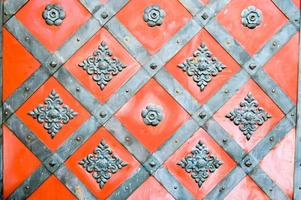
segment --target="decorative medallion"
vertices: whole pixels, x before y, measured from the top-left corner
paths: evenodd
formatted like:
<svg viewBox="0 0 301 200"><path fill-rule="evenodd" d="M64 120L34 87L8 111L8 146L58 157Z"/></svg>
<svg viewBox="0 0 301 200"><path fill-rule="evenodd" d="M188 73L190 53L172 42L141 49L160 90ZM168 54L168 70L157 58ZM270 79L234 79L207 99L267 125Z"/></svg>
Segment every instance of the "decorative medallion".
<svg viewBox="0 0 301 200"><path fill-rule="evenodd" d="M91 154L87 155L83 160L78 163L83 166L87 172L92 174L93 177L99 185L101 189L102 188L103 188L105 184L111 177L111 176L124 167L128 165L127 164L119 158L114 155L113 155L112 151L108 145L106 144L104 140L102 140L95 150L94 149L93 154Z"/></svg>
<svg viewBox="0 0 301 200"><path fill-rule="evenodd" d="M163 112L161 107L156 105L149 105L144 109L142 110L141 115L145 124L147 125L156 126L162 121L163 117L164 117Z"/></svg>
<svg viewBox="0 0 301 200"><path fill-rule="evenodd" d="M193 79L197 84L201 91L203 91L208 84L212 79L215 76L225 68L225 66L215 57L212 54L204 43L201 43L200 47L193 53L193 57L190 57L186 59L183 63L178 65L178 67L182 69L183 71L187 73L187 75L192 77Z"/></svg>
<svg viewBox="0 0 301 200"><path fill-rule="evenodd" d="M182 160L177 163L177 165L181 166L187 173L191 173L191 176L195 181L198 185L199 189L205 181L209 176L210 173L214 173L223 163L223 162L219 160L209 152L208 148L200 141L199 141L195 148L191 151L191 153L185 156Z"/></svg>
<svg viewBox="0 0 301 200"><path fill-rule="evenodd" d="M272 116L263 109L263 108L259 107L258 103L252 95L253 94L249 93L248 94L240 104L240 108L235 108L233 111L226 115L226 117L233 121L235 125L239 126L240 132L241 130L246 137L249 141L253 133L257 130L258 126L260 126Z"/></svg>
<svg viewBox="0 0 301 200"><path fill-rule="evenodd" d="M94 51L93 55L89 57L81 63L78 65L81 67L90 75L91 75L93 80L98 84L101 90L103 90L108 83L108 82L112 80L113 76L115 76L125 68L127 66L120 62L118 58L114 57L113 57L112 53L104 41L103 40L96 51Z"/></svg>
<svg viewBox="0 0 301 200"><path fill-rule="evenodd" d="M157 5L153 5L146 8L145 8L143 17L144 21L148 24L148 26L152 27L156 26L160 26L163 22L165 16L165 12L164 10L160 8L161 7Z"/></svg>
<svg viewBox="0 0 301 200"><path fill-rule="evenodd" d="M262 14L261 10L258 9L254 6L249 6L241 12L241 17L242 23L244 26L250 28L248 29L253 29L260 25L262 21Z"/></svg>
<svg viewBox="0 0 301 200"><path fill-rule="evenodd" d="M62 5L56 4L48 4L45 8L42 15L44 19L48 25L54 25L58 26L62 24L62 23L65 18L65 12L61 6Z"/></svg>
<svg viewBox="0 0 301 200"><path fill-rule="evenodd" d="M48 97L44 100L44 104L41 104L36 108L32 111L28 113L31 116L39 122L39 123L43 124L43 126L51 136L53 138L63 126L65 124L66 124L78 114L75 112L66 105L63 105L63 102L59 95L57 94L55 90L52 90Z"/></svg>

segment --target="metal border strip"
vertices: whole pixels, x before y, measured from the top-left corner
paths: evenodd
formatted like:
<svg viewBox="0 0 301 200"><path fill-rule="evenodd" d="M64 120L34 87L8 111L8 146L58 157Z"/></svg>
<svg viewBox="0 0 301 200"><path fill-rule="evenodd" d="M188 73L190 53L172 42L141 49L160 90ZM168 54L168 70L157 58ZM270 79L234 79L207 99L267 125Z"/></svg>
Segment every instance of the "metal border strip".
<svg viewBox="0 0 301 200"><path fill-rule="evenodd" d="M3 11L3 7L4 1L1 1L0 4L0 26L1 24L0 31L0 102L1 100L0 109L0 195L2 198L3 194L3 153L3 126L2 121L3 109L2 111L3 105L3 100L2 102L3 96L2 94L3 90L3 49L3 26L2 28L3 22L3 16L4 18Z"/></svg>

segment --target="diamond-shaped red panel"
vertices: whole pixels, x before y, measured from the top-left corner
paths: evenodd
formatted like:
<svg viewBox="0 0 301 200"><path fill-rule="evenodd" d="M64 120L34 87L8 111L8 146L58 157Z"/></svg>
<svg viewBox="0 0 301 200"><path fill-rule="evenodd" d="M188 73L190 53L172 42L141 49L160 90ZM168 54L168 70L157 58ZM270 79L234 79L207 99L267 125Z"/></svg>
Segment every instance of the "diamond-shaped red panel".
<svg viewBox="0 0 301 200"><path fill-rule="evenodd" d="M201 30L189 43L165 65L167 69L184 87L187 90L202 104L206 103L209 98L223 85L239 70L239 66L233 59L214 39L207 31ZM193 53L199 48L202 43L206 45L208 49L212 54L219 62L225 66L225 68L214 76L211 76L212 80L206 86L202 92L199 86L198 88L197 82L194 81L193 76L188 76L187 72L183 71L178 65L183 63L187 58L193 57Z"/></svg>
<svg viewBox="0 0 301 200"><path fill-rule="evenodd" d="M64 185L64 184L59 181L56 177L52 175L43 183L30 195L28 199L31 200L42 200L40 199L47 200L57 200L61 199L68 200L75 200L76 198Z"/></svg>
<svg viewBox="0 0 301 200"><path fill-rule="evenodd" d="M137 189L134 191L128 199L129 200L172 200L174 199L166 190L156 179L151 176Z"/></svg>
<svg viewBox="0 0 301 200"><path fill-rule="evenodd" d="M5 99L11 95L39 66L39 62L36 60L34 58L4 27L3 32L3 99Z"/></svg>
<svg viewBox="0 0 301 200"><path fill-rule="evenodd" d="M100 102L104 102L123 84L139 69L139 65L121 45L114 39L110 33L104 29L102 29L97 33L78 51L75 54L71 59L69 59L65 65L68 70L88 89L98 98ZM84 60L93 55L93 54L98 48L103 40L112 52L112 56L118 59L122 63L127 66L116 75L111 77L112 78L104 88L102 91L99 85L93 80L92 76L87 73L83 68L78 65L84 61Z"/></svg>
<svg viewBox="0 0 301 200"><path fill-rule="evenodd" d="M254 81L250 80L228 101L224 104L222 108L215 113L214 117L218 122L236 141L245 151L249 151L266 135L267 135L270 130L282 119L284 115L274 102L266 95ZM265 112L269 113L271 117L266 120L261 126L257 126L255 130L248 141L246 137L243 133L239 128L239 126L235 125L233 121L226 117L226 116L236 108L241 108L240 103L244 101L244 98L250 93L254 97L257 102L258 100L258 106L263 108ZM243 119L249 120L248 116L252 117L253 116L248 114L248 110L244 115Z"/></svg>
<svg viewBox="0 0 301 200"><path fill-rule="evenodd" d="M235 162L232 159L203 129L199 129L196 133L167 160L164 165L197 199L201 199L209 193L235 166ZM214 156L223 163L212 173L210 173L207 179L206 178L201 187L199 189L198 185L191 176L191 174L186 172L182 167L177 164L181 160L191 153L191 151L195 149L200 140L208 149L211 155ZM201 160L200 163L195 163L196 165L199 164L198 166L204 166L204 162L203 164Z"/></svg>
<svg viewBox="0 0 301 200"><path fill-rule="evenodd" d="M297 99L297 83L298 67L299 61L298 63L299 55L299 47L298 43L299 41L299 34L296 34L288 43L284 45L282 49L280 49L264 67L266 71L276 82L295 103L296 103Z"/></svg>
<svg viewBox="0 0 301 200"><path fill-rule="evenodd" d="M56 150L58 146L62 144L72 133L80 127L80 125L86 121L90 115L72 95L66 91L62 85L54 78L52 77L33 94L16 112L21 119L42 141L44 143L52 150ZM43 105L46 98L50 95L53 90L57 93L62 100L64 105L68 105L67 106L78 114L74 118L69 120L66 124L63 124L63 127L57 132L53 138L51 136L43 126L45 125L40 123L30 115L28 113L32 111L40 105ZM47 114L50 120L53 116L55 111L51 112Z"/></svg>
<svg viewBox="0 0 301 200"><path fill-rule="evenodd" d="M234 36L234 37L250 54L254 54L258 50L282 27L287 20L285 16L274 4L271 0L232 0L217 16L218 21L225 27L230 34ZM263 19L260 25L254 29L250 29L244 26L241 22L241 12L249 6L254 6L258 9L262 11L262 15Z"/></svg>
<svg viewBox="0 0 301 200"><path fill-rule="evenodd" d="M250 200L267 200L269 199L266 195L254 182L249 176L246 176L226 197L225 200L243 200L241 199Z"/></svg>
<svg viewBox="0 0 301 200"><path fill-rule="evenodd" d="M137 170L139 164L131 154L111 135L108 131L103 128L101 128L88 139L87 142L82 145L66 162L67 167L78 177L97 198L101 199L105 199L129 177L133 173ZM128 164L127 166L120 168L116 173L112 174L111 178L105 184L102 189L93 177L92 174L87 172L85 168L78 163L81 161L89 154L92 154L95 148L99 145L102 140L107 144L112 151L112 154ZM99 162L100 166L101 168L101 164Z"/></svg>
<svg viewBox="0 0 301 200"><path fill-rule="evenodd" d="M3 192L3 198L5 199L28 177L41 165L40 161L35 156L32 152L30 152L22 142L5 126L3 126L3 185L4 183Z"/></svg>
<svg viewBox="0 0 301 200"><path fill-rule="evenodd" d="M293 195L293 188L294 166L295 144L295 129L293 129L268 153L260 163L260 165L262 168L291 199Z"/></svg>
<svg viewBox="0 0 301 200"><path fill-rule="evenodd" d="M188 11L176 0L131 0L117 15L118 18L135 37L148 49L150 53L154 53L162 47L164 43L168 41L174 34L180 30L191 17ZM165 15L162 26L158 26L150 27L143 19L144 9L153 5L158 5L165 11Z"/></svg>
<svg viewBox="0 0 301 200"><path fill-rule="evenodd" d="M155 80L151 79L138 93L117 112L116 116L131 133L150 151L153 152L169 138L180 126L189 116L185 111ZM143 120L141 113L149 105L156 105L162 108L163 118L161 122L156 126L146 125Z"/></svg>
<svg viewBox="0 0 301 200"><path fill-rule="evenodd" d="M53 52L63 44L81 25L89 19L90 15L88 11L83 7L79 1L75 0L42 0L44 1L36 0L31 0L15 15L33 35L48 49ZM63 22L60 26L51 25L47 25L42 15L43 12L48 4L58 4L62 7L65 12L66 16Z"/></svg>

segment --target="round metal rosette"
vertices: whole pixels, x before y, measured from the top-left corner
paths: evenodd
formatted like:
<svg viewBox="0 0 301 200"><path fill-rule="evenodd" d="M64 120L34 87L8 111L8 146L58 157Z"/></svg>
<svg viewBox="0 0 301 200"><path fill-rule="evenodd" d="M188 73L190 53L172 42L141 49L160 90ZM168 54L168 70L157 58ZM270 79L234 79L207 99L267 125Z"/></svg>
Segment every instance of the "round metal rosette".
<svg viewBox="0 0 301 200"><path fill-rule="evenodd" d="M242 23L244 26L250 28L248 29L253 29L260 25L262 21L262 14L261 10L258 9L254 6L249 6L241 12L241 17Z"/></svg>
<svg viewBox="0 0 301 200"><path fill-rule="evenodd" d="M42 15L45 21L48 25L54 25L58 26L62 24L62 23L65 18L65 12L61 6L57 4L48 4L45 8Z"/></svg>
<svg viewBox="0 0 301 200"><path fill-rule="evenodd" d="M157 5L153 5L146 8L145 8L143 17L144 21L148 24L148 26L152 27L156 26L160 26L163 22L165 16L165 12L164 10L160 8L161 7Z"/></svg>
<svg viewBox="0 0 301 200"><path fill-rule="evenodd" d="M142 110L141 115L145 124L147 125L156 126L162 121L164 116L163 113L163 109L159 106L151 104L151 105L146 106L146 108Z"/></svg>

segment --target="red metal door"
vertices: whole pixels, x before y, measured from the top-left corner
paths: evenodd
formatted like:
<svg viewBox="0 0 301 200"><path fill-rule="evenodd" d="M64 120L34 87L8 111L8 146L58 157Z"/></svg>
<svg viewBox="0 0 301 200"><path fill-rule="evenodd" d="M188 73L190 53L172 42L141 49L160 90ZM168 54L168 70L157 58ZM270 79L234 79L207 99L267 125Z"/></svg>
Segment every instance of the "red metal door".
<svg viewBox="0 0 301 200"><path fill-rule="evenodd" d="M301 199L301 133L296 120L301 111L297 111L298 99L300 4L299 0L117 0L5 0L1 2L2 24L2 118L1 161L2 199L26 199L129 199L133 200L148 199L225 199L230 200Z"/></svg>

